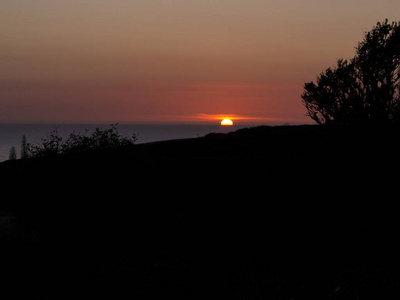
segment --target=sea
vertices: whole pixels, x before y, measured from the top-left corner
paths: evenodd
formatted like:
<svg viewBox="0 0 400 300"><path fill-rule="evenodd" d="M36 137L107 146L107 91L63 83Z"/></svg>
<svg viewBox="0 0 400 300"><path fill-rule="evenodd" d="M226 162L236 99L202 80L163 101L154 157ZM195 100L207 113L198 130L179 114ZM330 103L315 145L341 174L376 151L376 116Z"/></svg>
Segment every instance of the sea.
<svg viewBox="0 0 400 300"><path fill-rule="evenodd" d="M25 135L27 142L34 145L40 145L43 139L49 138L51 132L56 130L58 135L64 139L74 132L78 134L86 135L90 135L96 128L100 128L104 130L112 128L110 124L0 124L0 163L9 159L10 149L14 146L17 153L17 158L20 158L22 138ZM209 133L226 133L240 129L254 126L248 125L244 125L222 126L218 124L213 125L197 124L119 124L115 126L122 137L131 138L134 134L137 139L136 144L147 143L151 142L178 139L202 137Z"/></svg>

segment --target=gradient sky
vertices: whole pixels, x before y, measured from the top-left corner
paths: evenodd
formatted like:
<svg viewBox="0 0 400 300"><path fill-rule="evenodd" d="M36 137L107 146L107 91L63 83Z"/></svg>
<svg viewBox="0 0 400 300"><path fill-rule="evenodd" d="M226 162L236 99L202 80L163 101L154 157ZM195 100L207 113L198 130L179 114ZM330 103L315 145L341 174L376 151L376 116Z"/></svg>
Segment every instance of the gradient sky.
<svg viewBox="0 0 400 300"><path fill-rule="evenodd" d="M247 123L313 123L307 116L300 97L305 82L314 80L320 72L335 64L338 57L348 58L354 56L354 48L363 37L364 32L370 30L379 20L400 21L400 0L68 0L0 0L0 122L209 122L224 116L230 116Z"/></svg>

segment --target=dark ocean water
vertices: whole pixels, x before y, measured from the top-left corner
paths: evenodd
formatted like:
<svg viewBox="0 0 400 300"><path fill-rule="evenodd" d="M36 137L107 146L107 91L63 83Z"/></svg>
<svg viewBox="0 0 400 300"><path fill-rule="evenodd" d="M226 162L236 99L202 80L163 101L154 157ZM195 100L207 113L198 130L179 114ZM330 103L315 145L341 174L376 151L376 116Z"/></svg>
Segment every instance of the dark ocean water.
<svg viewBox="0 0 400 300"><path fill-rule="evenodd" d="M68 137L73 132L84 134L88 129L87 135L91 134L95 128L99 127L103 129L110 129L110 124L0 124L0 162L8 159L11 147L14 146L17 152L17 158L20 158L20 153L22 136L25 135L28 143L35 144L40 144L42 139L48 138L53 130L57 130L58 135L64 138ZM118 131L122 136L131 138L134 133L138 139L136 144L158 141L174 139L190 138L201 137L209 133L216 132L224 133L251 126L245 125L224 126L216 125L175 125L167 124L169 125L129 124L117 124Z"/></svg>

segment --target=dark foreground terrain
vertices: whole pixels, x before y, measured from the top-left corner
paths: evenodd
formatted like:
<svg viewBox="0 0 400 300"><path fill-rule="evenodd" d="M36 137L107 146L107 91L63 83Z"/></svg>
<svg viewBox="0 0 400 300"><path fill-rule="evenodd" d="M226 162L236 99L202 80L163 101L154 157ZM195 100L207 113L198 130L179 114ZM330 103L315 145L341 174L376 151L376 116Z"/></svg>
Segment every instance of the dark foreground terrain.
<svg viewBox="0 0 400 300"><path fill-rule="evenodd" d="M1 236L1 282L0 297L7 299L192 299L394 299L400 297L399 224L398 196L400 159L399 130L391 128L334 128L318 126L287 126L244 129L228 134L211 134L201 138L145 144L104 151L46 158L9 161L0 164L2 210L12 211L15 216L13 232Z"/></svg>

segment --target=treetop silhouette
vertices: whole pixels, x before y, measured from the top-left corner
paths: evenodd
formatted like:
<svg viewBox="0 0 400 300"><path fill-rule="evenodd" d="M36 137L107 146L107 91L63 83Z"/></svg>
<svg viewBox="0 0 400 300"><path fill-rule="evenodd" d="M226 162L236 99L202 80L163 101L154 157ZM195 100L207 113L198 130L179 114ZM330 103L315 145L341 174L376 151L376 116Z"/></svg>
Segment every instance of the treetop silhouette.
<svg viewBox="0 0 400 300"><path fill-rule="evenodd" d="M400 22L393 22L389 24L387 18L384 22L380 22L365 34L364 38L357 46L355 55L351 60L339 59L335 67L327 69L317 77L317 83L309 82L305 84L302 96L302 101L307 110L307 115L319 124L335 124L344 125L367 124L400 124Z"/></svg>
<svg viewBox="0 0 400 300"><path fill-rule="evenodd" d="M93 133L89 136L85 134L71 133L65 140L60 136L58 134L57 130L52 131L49 138L45 139L42 139L42 144L38 145L26 144L27 152L30 157L39 157L66 154L81 153L96 150L112 149L114 148L132 145L138 140L134 133L131 138L122 137L117 130L117 124L111 124L111 128L108 129L96 128Z"/></svg>

